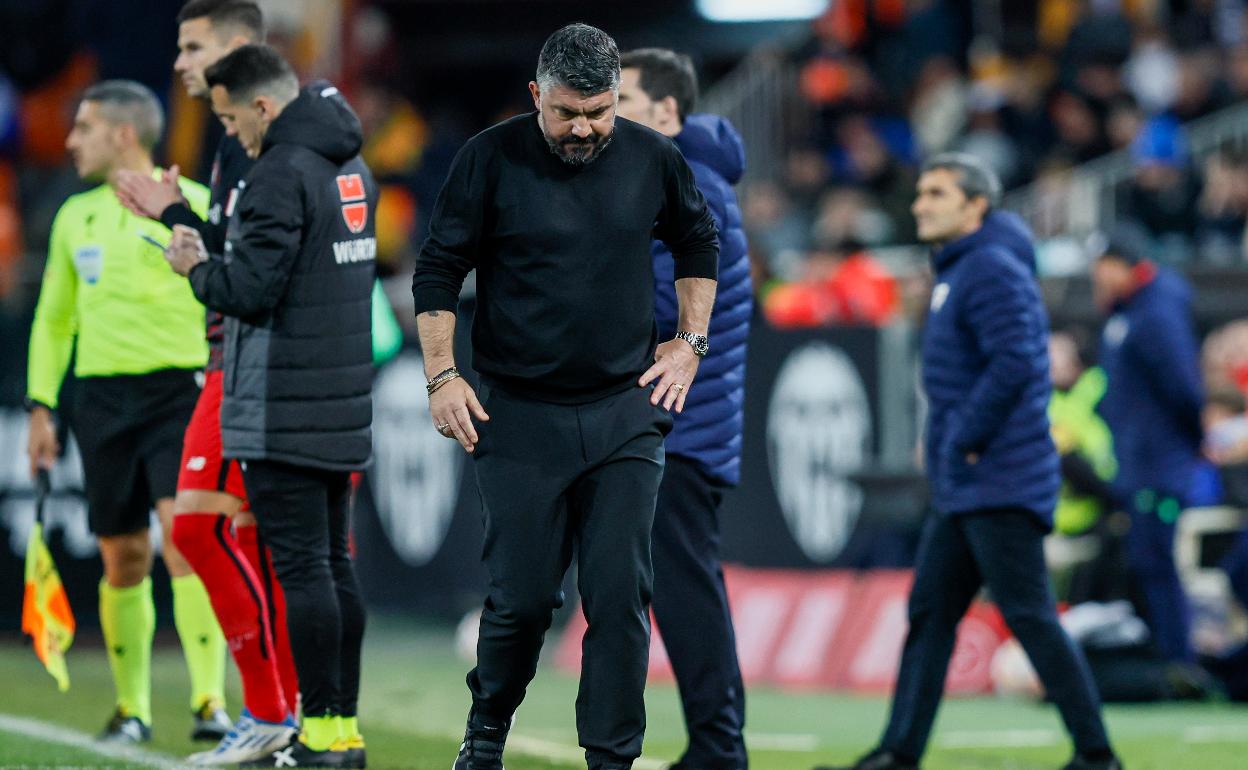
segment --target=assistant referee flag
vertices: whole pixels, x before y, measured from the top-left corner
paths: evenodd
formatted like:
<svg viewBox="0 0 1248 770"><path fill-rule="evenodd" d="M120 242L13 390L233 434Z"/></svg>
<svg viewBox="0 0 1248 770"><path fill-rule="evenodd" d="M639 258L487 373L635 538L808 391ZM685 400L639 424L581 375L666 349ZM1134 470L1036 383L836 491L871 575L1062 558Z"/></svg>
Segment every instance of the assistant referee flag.
<svg viewBox="0 0 1248 770"><path fill-rule="evenodd" d="M75 621L60 577L43 537L42 507L48 488L47 471L40 471L36 479L36 516L27 544L25 571L25 588L22 615L22 631L31 636L36 654L47 670L56 679L59 691L67 691L70 685L68 672L64 654L72 644L75 630Z"/></svg>

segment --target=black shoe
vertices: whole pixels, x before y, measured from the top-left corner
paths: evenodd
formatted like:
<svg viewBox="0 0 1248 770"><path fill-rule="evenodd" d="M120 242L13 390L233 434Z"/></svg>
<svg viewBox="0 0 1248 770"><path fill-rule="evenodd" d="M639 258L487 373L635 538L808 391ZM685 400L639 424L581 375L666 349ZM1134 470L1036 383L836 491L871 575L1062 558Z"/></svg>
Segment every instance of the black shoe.
<svg viewBox="0 0 1248 770"><path fill-rule="evenodd" d="M1090 760L1077 755L1062 769L1064 770L1123 770L1123 767L1117 757L1112 755L1106 759Z"/></svg>
<svg viewBox="0 0 1248 770"><path fill-rule="evenodd" d="M896 757L892 752L877 749L866 755L850 766L818 766L813 770L917 770L917 764L905 762Z"/></svg>
<svg viewBox="0 0 1248 770"><path fill-rule="evenodd" d="M149 743L152 737L151 728L135 716L128 716L118 707L102 732L98 735L97 740L108 743L129 744Z"/></svg>
<svg viewBox="0 0 1248 770"><path fill-rule="evenodd" d="M286 746L262 758L238 764L240 768L258 768L267 767L286 768L305 767L328 768L348 768L348 752L344 750L327 749L319 751L312 749L297 737Z"/></svg>
<svg viewBox="0 0 1248 770"><path fill-rule="evenodd" d="M476 719L475 714L470 714L463 742L452 770L504 770L502 758L509 726L489 726Z"/></svg>
<svg viewBox="0 0 1248 770"><path fill-rule="evenodd" d="M233 726L233 722L225 711L214 701L209 700L203 702L197 710L193 712L193 724L191 734L191 741L214 742L220 742L227 734Z"/></svg>

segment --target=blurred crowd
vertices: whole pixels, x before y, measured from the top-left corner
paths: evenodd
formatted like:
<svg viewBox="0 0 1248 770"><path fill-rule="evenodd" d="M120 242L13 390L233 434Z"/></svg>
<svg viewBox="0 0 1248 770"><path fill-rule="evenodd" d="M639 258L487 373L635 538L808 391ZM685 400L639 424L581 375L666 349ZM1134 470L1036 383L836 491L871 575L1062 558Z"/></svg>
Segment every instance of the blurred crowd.
<svg viewBox="0 0 1248 770"><path fill-rule="evenodd" d="M796 52L801 96L810 119L795 125L783 178L756 182L745 191L743 205L760 285L824 283L846 257L879 258L879 268L898 266L881 248L915 242L909 209L918 163L936 151L967 151L987 160L1010 189L1033 183L1033 203L1046 212L1038 237L1063 234L1073 168L1116 150L1124 151L1130 171L1113 196L1118 221L1134 225L1150 242L1151 257L1164 264L1244 265L1248 196L1248 152L1235 140L1197 158L1186 139L1185 126L1248 98L1248 21L1243 0L1036 0L997 4L999 15L944 0L842 0L814 23L809 41ZM818 315L830 323L876 322L880 312L848 313L819 298L824 292L799 290L800 298L785 296L777 319L799 323Z"/></svg>

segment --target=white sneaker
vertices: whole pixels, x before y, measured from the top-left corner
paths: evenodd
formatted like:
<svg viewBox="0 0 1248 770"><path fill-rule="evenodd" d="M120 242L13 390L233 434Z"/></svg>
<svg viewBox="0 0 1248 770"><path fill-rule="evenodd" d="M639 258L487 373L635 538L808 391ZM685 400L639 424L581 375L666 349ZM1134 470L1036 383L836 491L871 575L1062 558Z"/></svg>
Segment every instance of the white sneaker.
<svg viewBox="0 0 1248 770"><path fill-rule="evenodd" d="M238 720L214 749L190 755L186 760L189 765L206 766L230 765L261 758L288 744L298 730L298 725L292 718L280 723L267 722L255 719L245 708Z"/></svg>

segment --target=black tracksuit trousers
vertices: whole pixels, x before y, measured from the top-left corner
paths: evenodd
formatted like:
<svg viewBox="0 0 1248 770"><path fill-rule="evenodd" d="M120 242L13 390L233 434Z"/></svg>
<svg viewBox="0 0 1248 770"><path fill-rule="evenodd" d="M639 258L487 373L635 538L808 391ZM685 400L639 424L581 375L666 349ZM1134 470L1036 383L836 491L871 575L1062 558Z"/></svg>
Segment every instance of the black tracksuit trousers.
<svg viewBox="0 0 1248 770"><path fill-rule="evenodd" d="M669 413L649 403L650 390L635 387L584 405L555 404L519 398L483 383L478 395L491 420L478 424L479 442L472 456L483 504L485 535L483 557L491 579L480 626L477 666L467 676L476 713L491 721L509 720L535 673L543 638L551 623L553 610L562 605L561 583L575 549L579 555L578 584L588 628L584 639L580 689L576 704L578 734L591 768L603 761L629 762L640 755L645 727L644 689L647 675L652 582L651 533L657 493L663 470L663 438L672 425Z"/></svg>
<svg viewBox="0 0 1248 770"><path fill-rule="evenodd" d="M348 547L350 482L347 471L330 471L277 462L252 460L244 463L244 481L261 537L272 553L274 567L286 598L288 631L299 685L303 715L313 717L335 715L356 716L359 686L361 650L365 626L365 612Z"/></svg>

